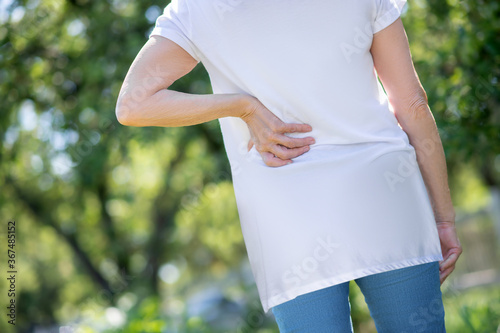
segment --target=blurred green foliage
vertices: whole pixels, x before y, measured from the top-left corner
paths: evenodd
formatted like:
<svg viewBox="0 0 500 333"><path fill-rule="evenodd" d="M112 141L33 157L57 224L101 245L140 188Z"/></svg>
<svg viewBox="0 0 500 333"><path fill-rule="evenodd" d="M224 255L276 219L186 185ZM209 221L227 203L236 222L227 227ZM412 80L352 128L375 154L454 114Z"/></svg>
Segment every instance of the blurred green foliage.
<svg viewBox="0 0 500 333"><path fill-rule="evenodd" d="M120 85L132 61L146 40L156 18L160 14L166 2L154 1L109 0L111 1L69 0L2 1L0 18L0 215L4 226L10 218L17 221L17 332L33 332L35 328L66 326L79 332L278 332L275 323L261 312L256 290L250 276L231 181L230 170L217 121L183 128L130 128L119 125L113 113ZM460 203L477 196L468 192L453 191L453 188L461 188L464 172L458 172L465 163L476 175L473 182L467 177L473 192L486 196L489 187L498 187L500 176L500 92L497 84L500 72L500 4L497 1L411 1L404 17L416 68L427 92L444 143L452 185L452 192ZM483 332L498 326L498 302L494 292L480 296L487 302L477 306L466 302L461 310L447 312L447 321L464 332ZM201 64L170 88L190 93L211 93L208 75ZM375 332L361 294L354 284L351 293L353 324L361 332ZM15 332L4 318L0 322L0 332ZM4 306L6 279L0 279L2 307ZM6 227L0 231L4 247ZM6 271L3 258L0 262L2 274Z"/></svg>

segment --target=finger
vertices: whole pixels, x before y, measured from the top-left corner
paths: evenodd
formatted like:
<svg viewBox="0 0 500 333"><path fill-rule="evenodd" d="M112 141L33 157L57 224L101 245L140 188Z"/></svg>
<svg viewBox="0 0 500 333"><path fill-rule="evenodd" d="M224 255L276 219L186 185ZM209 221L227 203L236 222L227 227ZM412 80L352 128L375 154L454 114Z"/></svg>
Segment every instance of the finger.
<svg viewBox="0 0 500 333"><path fill-rule="evenodd" d="M312 131L312 127L311 126L307 124L289 123L282 123L277 132L286 133L306 132L308 132Z"/></svg>
<svg viewBox="0 0 500 333"><path fill-rule="evenodd" d="M253 141L254 140L250 139L247 146L247 151L250 151L253 145Z"/></svg>
<svg viewBox="0 0 500 333"><path fill-rule="evenodd" d="M283 146L279 145L274 145L271 149L271 153L272 153L277 157L283 160L290 160L305 153L310 150L310 146L306 146L298 148L287 148Z"/></svg>
<svg viewBox="0 0 500 333"><path fill-rule="evenodd" d="M286 165L293 162L292 161L292 160L285 159L281 159L277 157L272 153L268 152L261 152L261 155L263 160L266 165L273 167L277 167Z"/></svg>
<svg viewBox="0 0 500 333"><path fill-rule="evenodd" d="M456 253L451 253L444 261L440 262L440 270L443 271L445 270L449 267L455 264L458 258Z"/></svg>
<svg viewBox="0 0 500 333"><path fill-rule="evenodd" d="M313 144L317 141L312 137L299 138L295 138L284 135L281 135L277 138L276 143L280 144L288 148L297 148Z"/></svg>
<svg viewBox="0 0 500 333"><path fill-rule="evenodd" d="M446 270L442 272L440 272L440 279L441 285L453 271L455 267L453 266L451 267L450 267Z"/></svg>
<svg viewBox="0 0 500 333"><path fill-rule="evenodd" d="M444 284L443 283L447 278L449 276L448 271L447 272L443 272L439 274L440 284Z"/></svg>
<svg viewBox="0 0 500 333"><path fill-rule="evenodd" d="M444 277L445 278L455 269L455 265L452 265L446 268L442 269L439 270L440 277Z"/></svg>

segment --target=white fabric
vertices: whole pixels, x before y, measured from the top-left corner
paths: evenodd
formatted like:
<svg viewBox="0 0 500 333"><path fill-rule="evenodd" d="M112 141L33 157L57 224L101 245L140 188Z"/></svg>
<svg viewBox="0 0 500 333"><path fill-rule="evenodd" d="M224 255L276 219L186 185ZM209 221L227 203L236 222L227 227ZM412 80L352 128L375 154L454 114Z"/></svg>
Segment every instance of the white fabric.
<svg viewBox="0 0 500 333"><path fill-rule="evenodd" d="M238 117L219 118L227 154L232 170L233 182L244 240L263 308L267 314L270 308L308 292L372 274L443 259L431 204L417 163L414 149L396 120L374 70L370 50L373 34L393 23L401 14L405 1L387 0L352 0L346 1L300 0L173 0L159 18L151 35L159 35L173 40L204 65L209 74L214 93L246 93L256 97L279 118L288 123L308 123L314 128L312 132L287 134L296 137L313 136L316 140L310 151L294 159L292 164L276 168L265 165L255 147L246 152L250 134L246 123Z"/></svg>

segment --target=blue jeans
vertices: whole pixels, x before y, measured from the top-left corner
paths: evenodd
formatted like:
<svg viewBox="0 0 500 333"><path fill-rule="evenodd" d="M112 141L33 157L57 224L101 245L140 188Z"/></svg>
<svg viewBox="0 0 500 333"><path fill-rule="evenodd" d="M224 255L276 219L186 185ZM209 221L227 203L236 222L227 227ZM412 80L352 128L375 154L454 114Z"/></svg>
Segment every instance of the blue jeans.
<svg viewBox="0 0 500 333"><path fill-rule="evenodd" d="M444 312L439 275L439 261L412 266L362 277L354 280L362 292L376 326L378 333L412 333L416 332L437 333L445 333ZM300 333L318 333L353 332L352 321L350 314L349 291L349 281L303 295L271 308L281 333L295 332Z"/></svg>

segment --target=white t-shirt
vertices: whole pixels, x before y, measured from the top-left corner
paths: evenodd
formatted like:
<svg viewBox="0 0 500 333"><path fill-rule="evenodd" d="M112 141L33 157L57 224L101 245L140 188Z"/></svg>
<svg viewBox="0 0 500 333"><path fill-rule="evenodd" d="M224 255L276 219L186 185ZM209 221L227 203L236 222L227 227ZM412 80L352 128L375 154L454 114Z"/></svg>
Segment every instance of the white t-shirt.
<svg viewBox="0 0 500 333"><path fill-rule="evenodd" d="M238 117L219 118L226 151L230 164L242 231L250 263L264 311L300 295L367 275L443 259L432 208L416 159L415 151L394 115L376 75L370 50L373 34L393 23L400 15L406 1L388 0L360 0L338 1L310 0L173 0L158 19L151 35L159 35L174 41L204 65L209 74L214 93L243 93L255 96L272 112L286 123L306 123L312 126L312 132L286 134L295 137L313 136L316 141L308 152L294 159L292 164L280 167L268 167L254 147L247 153L250 134L247 124Z"/></svg>

